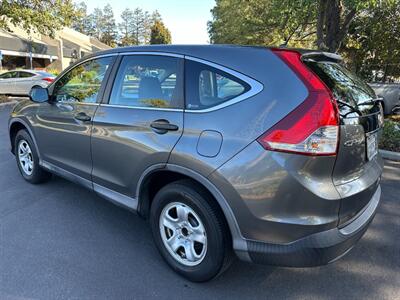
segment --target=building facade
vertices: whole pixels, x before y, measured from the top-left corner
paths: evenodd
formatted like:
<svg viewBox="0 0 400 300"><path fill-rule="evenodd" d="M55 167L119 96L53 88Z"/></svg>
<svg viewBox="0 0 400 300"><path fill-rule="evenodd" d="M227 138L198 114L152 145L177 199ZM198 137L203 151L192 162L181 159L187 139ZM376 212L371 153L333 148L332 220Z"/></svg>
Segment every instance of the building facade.
<svg viewBox="0 0 400 300"><path fill-rule="evenodd" d="M2 70L21 69L54 69L60 71L69 66L70 64L84 56L99 51L111 48L96 39L78 32L69 28L65 28L57 32L54 39L40 34L34 33L29 34L19 27L10 26L11 32L0 29L0 53L1 63L0 67Z"/></svg>

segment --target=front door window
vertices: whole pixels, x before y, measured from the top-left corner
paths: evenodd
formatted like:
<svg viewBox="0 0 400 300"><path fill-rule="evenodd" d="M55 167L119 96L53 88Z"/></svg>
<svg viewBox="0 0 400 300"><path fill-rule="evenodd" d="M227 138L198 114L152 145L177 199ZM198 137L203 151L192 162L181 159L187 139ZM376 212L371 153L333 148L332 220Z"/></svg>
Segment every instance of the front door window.
<svg viewBox="0 0 400 300"><path fill-rule="evenodd" d="M98 94L107 71L111 65L113 58L111 57L105 57L103 58L95 59L83 63L75 67L67 73L59 80L56 83L53 92L53 97L55 101L62 102L97 103Z"/></svg>
<svg viewBox="0 0 400 300"><path fill-rule="evenodd" d="M172 57L152 55L133 55L123 57L118 73L115 80L109 104L121 106L155 108L182 108L183 104L183 71L182 60L178 58Z"/></svg>

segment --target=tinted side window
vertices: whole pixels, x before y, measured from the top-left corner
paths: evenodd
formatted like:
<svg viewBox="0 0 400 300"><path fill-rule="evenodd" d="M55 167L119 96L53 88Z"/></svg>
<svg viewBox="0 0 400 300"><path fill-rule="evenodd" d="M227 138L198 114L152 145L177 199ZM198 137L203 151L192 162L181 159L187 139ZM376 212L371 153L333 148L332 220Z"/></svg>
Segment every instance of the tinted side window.
<svg viewBox="0 0 400 300"><path fill-rule="evenodd" d="M187 90L186 95L186 108L194 110L209 108L220 104L230 100L248 91L250 87L247 83L234 76L223 71L212 67L208 65L193 61L187 60L185 64L186 70L186 86Z"/></svg>
<svg viewBox="0 0 400 300"><path fill-rule="evenodd" d="M123 57L119 70L115 79L110 99L109 104L136 107L176 108L182 108L183 100L183 81L182 60L178 58L172 57L152 55L132 55Z"/></svg>
<svg viewBox="0 0 400 300"><path fill-rule="evenodd" d="M14 72L8 72L1 75L0 74L0 78L6 79L15 78L17 77L17 72L13 71Z"/></svg>
<svg viewBox="0 0 400 300"><path fill-rule="evenodd" d="M19 72L19 76L17 77L22 78L29 78L34 76L34 74L27 72Z"/></svg>
<svg viewBox="0 0 400 300"><path fill-rule="evenodd" d="M53 92L53 96L56 101L68 102L72 102L95 103L104 78L113 60L113 57L106 57L88 61L77 66L64 75L61 79L56 82Z"/></svg>

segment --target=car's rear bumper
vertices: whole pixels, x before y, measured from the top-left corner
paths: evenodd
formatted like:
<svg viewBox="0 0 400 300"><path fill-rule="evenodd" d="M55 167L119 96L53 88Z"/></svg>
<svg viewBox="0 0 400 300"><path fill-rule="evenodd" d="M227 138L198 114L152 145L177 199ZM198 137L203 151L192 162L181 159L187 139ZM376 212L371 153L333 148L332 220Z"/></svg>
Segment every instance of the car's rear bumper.
<svg viewBox="0 0 400 300"><path fill-rule="evenodd" d="M381 189L379 185L376 191L366 207L360 214L344 227L340 228L339 227L313 234L287 244L272 244L259 241L246 240L247 248L246 254L241 251L237 251L238 256L245 259L250 260L255 263L259 263L272 265L294 267L309 267L327 264L336 260L346 254L364 234L373 219L379 204L381 195Z"/></svg>

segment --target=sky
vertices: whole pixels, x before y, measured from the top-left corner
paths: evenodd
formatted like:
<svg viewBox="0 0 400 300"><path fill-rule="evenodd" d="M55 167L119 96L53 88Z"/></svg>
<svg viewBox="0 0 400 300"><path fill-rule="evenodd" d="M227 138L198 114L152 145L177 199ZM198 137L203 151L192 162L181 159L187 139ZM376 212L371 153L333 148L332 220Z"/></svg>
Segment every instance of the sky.
<svg viewBox="0 0 400 300"><path fill-rule="evenodd" d="M127 0L123 1L113 0L84 0L88 7L88 13L92 12L94 8L98 7L102 8L108 3L112 6L117 23L121 20L119 17L122 11L126 8L134 9L137 7L150 12L157 10L159 11L165 24L171 32L172 38L172 43L177 44L205 44L209 42L207 30L207 21L211 20L211 15L210 11L214 6L216 0ZM75 2L80 2L83 0L75 0Z"/></svg>

